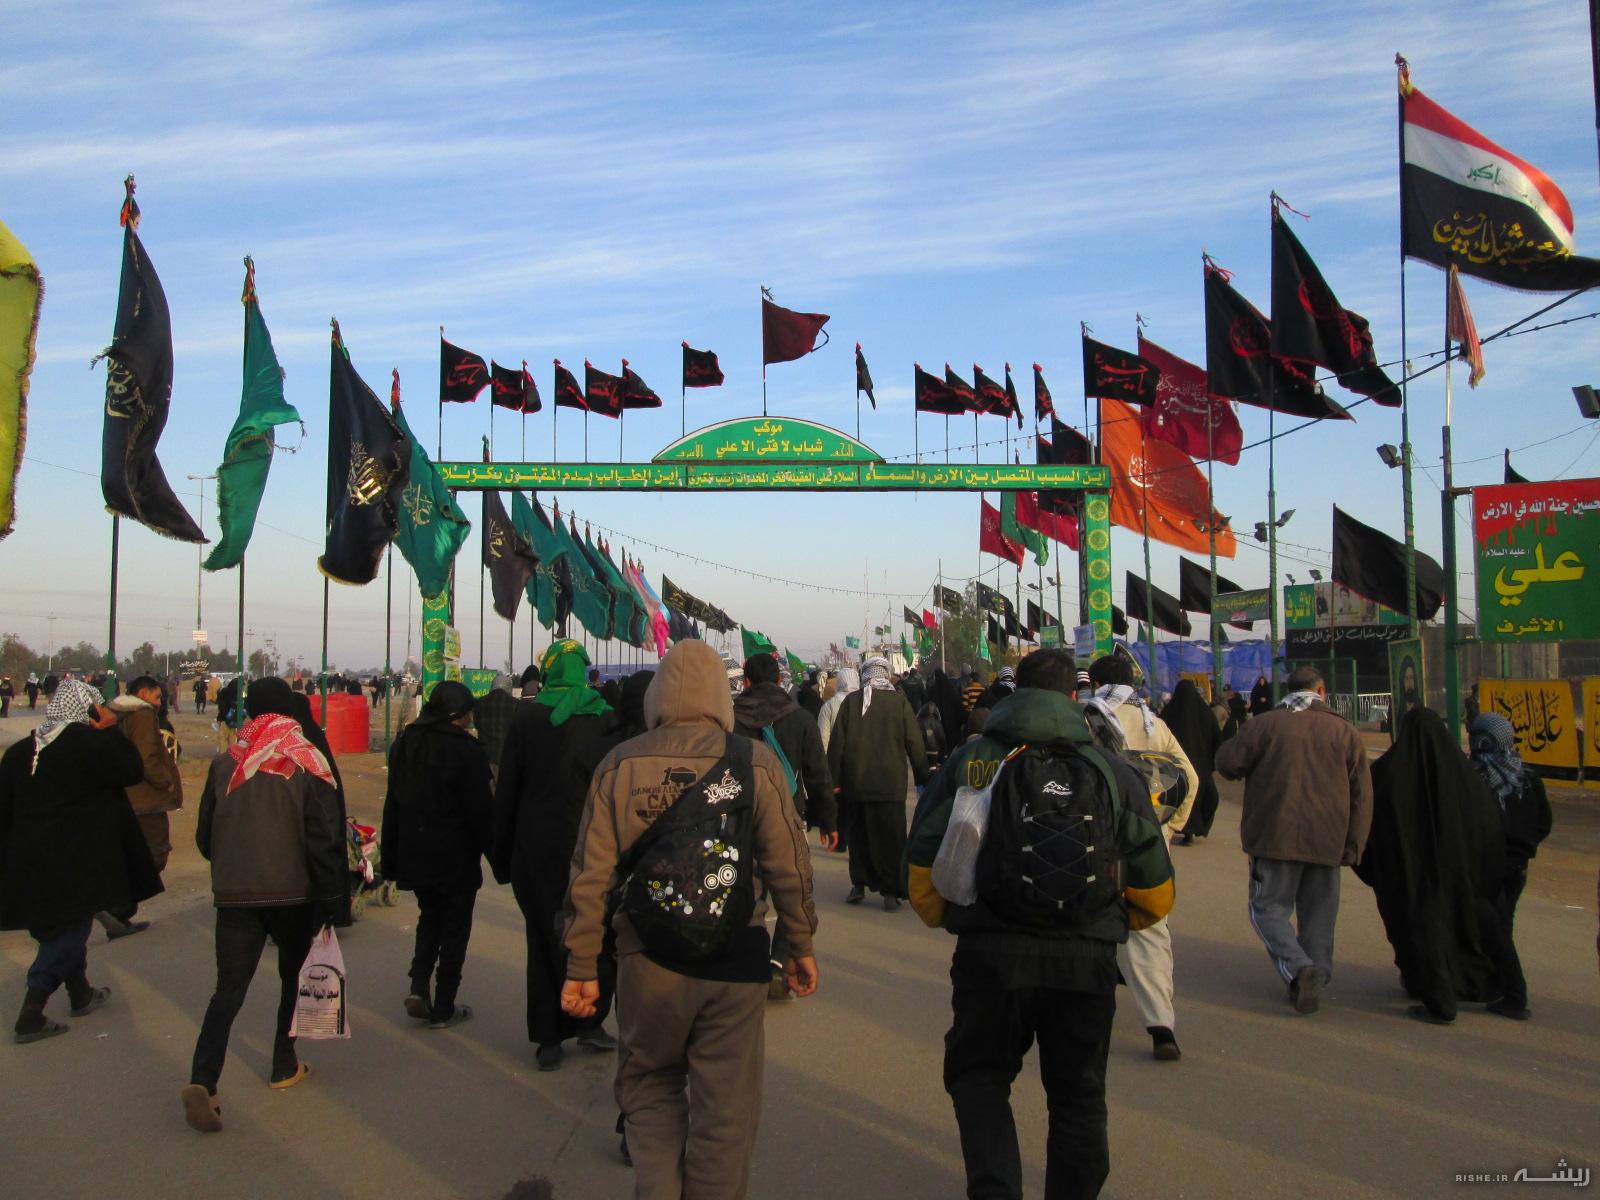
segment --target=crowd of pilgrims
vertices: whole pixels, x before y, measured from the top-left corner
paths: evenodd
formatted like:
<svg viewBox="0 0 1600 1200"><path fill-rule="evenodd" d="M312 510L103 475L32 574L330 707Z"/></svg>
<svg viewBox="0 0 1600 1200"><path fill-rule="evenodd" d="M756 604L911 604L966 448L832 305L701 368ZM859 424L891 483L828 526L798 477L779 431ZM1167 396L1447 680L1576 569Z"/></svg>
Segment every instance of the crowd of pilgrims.
<svg viewBox="0 0 1600 1200"><path fill-rule="evenodd" d="M572 1000L564 913L596 768L618 747L647 732L651 670L601 683L580 643L561 639L514 686L505 676L480 699L457 682L438 683L391 747L381 835L381 875L415 896L419 911L402 1008L419 1026L449 1030L473 1016L459 998L484 860L497 884L510 884L526 929L526 1032L540 1070L560 1069L567 1042L594 1053L618 1046L603 1027L616 989L617 957L609 934L586 999ZM71 1028L46 1014L47 1002L64 988L74 1020L106 1004L111 990L88 982L87 942L96 917L117 938L145 929L136 906L158 892L170 848L168 814L183 803L165 685L143 678L109 700L84 680L46 681L44 722L0 756L0 930L26 930L39 945L13 1031L17 1043L39 1042ZM1527 991L1509 934L1529 861L1551 824L1542 783L1519 762L1504 718L1477 717L1464 755L1434 713L1420 708L1401 720L1393 746L1372 765L1371 831L1349 864L1374 891L1402 980L1421 1020L1451 1022L1461 1001L1489 1002L1493 1012L1526 1018ZM302 693L275 677L249 682L238 739L212 761L199 802L197 848L212 863L218 980L199 1029L183 1111L196 1130L221 1129L218 1087L231 1026L268 939L277 945L281 991L269 1086L286 1089L308 1075L289 1033L298 970L319 930L351 921L345 795L338 767ZM775 656L754 656L731 684L734 732L769 747L781 762L794 812L824 852L848 855L849 889L836 900L860 905L870 891L890 914L906 899L907 802L1017 694L1014 670L892 673L882 657L789 681ZM1218 807L1217 758L1226 745L1275 707L1265 678L1245 698L1230 690L1213 704L1187 679L1155 706L1123 676L1079 672L1076 700L1123 706L1123 728L1181 759L1191 784L1165 840L1187 846L1209 836ZM1177 1061L1169 935L1164 933L1123 966L1160 1060ZM772 940L759 939L754 970L774 1003L803 994L781 920Z"/></svg>

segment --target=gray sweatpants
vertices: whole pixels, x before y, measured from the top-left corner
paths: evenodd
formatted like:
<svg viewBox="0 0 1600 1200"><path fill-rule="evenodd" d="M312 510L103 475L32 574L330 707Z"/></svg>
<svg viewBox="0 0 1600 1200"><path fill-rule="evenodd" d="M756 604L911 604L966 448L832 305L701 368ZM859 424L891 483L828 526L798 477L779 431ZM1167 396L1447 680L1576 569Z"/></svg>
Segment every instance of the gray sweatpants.
<svg viewBox="0 0 1600 1200"><path fill-rule="evenodd" d="M1335 926L1338 909L1341 867L1256 857L1250 859L1249 912L1251 922L1283 980L1291 984L1299 971L1314 965L1324 985L1331 977Z"/></svg>
<svg viewBox="0 0 1600 1200"><path fill-rule="evenodd" d="M705 981L684 976L653 963L643 953L627 953L618 959L617 1007L620 1042L615 1095L624 1116L628 1147L634 1166L636 1200L744 1200L761 1105L767 984Z"/></svg>

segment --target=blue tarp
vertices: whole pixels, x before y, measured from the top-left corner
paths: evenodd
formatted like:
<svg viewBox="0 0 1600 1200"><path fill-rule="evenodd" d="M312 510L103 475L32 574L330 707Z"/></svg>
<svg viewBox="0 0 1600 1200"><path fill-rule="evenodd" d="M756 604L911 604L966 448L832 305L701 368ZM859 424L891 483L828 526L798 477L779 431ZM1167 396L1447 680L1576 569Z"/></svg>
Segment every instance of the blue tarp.
<svg viewBox="0 0 1600 1200"><path fill-rule="evenodd" d="M1156 646L1156 670L1153 691L1156 696L1171 692L1181 672L1210 674L1212 667L1212 648L1209 642L1187 641L1157 641ZM1231 642L1223 647L1223 676L1226 684L1247 695L1259 677L1270 677L1271 656L1267 639ZM1127 647L1148 677L1151 673L1146 642L1124 641Z"/></svg>

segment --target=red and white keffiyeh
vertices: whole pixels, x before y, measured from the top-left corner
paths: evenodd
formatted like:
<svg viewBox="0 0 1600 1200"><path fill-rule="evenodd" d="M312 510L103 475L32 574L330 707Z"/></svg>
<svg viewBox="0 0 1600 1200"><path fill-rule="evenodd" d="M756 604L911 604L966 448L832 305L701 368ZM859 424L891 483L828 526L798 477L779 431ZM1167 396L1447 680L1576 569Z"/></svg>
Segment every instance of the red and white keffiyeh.
<svg viewBox="0 0 1600 1200"><path fill-rule="evenodd" d="M235 762L235 768L227 787L227 794L231 793L262 771L290 779L297 769L306 771L333 787L334 782L329 764L321 752L306 739L298 722L292 717L279 714L263 714L246 722L239 732L238 739L228 752Z"/></svg>

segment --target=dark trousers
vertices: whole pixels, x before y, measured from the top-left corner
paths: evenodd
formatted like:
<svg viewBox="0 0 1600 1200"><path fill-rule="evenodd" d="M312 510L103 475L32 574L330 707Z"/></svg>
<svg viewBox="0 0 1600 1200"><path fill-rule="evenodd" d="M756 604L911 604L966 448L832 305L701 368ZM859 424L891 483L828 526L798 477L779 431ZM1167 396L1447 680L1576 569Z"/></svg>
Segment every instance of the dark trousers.
<svg viewBox="0 0 1600 1200"><path fill-rule="evenodd" d="M906 805L902 800L897 802L853 803L853 822L849 843L850 878L853 885L863 886L886 896L903 896L900 875L901 862L906 843Z"/></svg>
<svg viewBox="0 0 1600 1200"><path fill-rule="evenodd" d="M566 979L567 953L558 928L560 901L539 894L537 890L513 879L513 892L524 917L527 952L527 1025L529 1041L541 1047L558 1044L585 1031L600 1028L610 1009L616 988L617 966L613 939L608 932L597 965L597 981L601 989L594 1016L582 1020L570 1017L560 1009L560 994Z"/></svg>
<svg viewBox="0 0 1600 1200"><path fill-rule="evenodd" d="M275 1081L293 1075L299 1066L289 1031L298 994L298 975L308 954L313 936L311 905L297 905L283 907L217 908L216 937L217 983L200 1028L191 1069L191 1080L214 1094L222 1071L232 1025L244 1001L268 936L277 943L280 998L274 1042L271 1078Z"/></svg>
<svg viewBox="0 0 1600 1200"><path fill-rule="evenodd" d="M1498 896L1478 899L1479 930L1483 948L1498 973L1502 987L1502 998L1507 1004L1519 1008L1527 1008L1527 986L1513 938L1514 914L1527 880L1527 863L1510 863Z"/></svg>
<svg viewBox="0 0 1600 1200"><path fill-rule="evenodd" d="M49 930L29 930L30 936L39 944L35 959L27 972L26 985L29 991L51 995L61 986L86 974L87 944L93 925L93 917L86 917L67 925Z"/></svg>
<svg viewBox="0 0 1600 1200"><path fill-rule="evenodd" d="M431 999L431 1017L437 1021L447 1020L453 1013L471 932L477 889L459 891L418 888L415 892L419 907L414 954L410 969L412 993Z"/></svg>
<svg viewBox="0 0 1600 1200"><path fill-rule="evenodd" d="M1005 988L955 980L952 999L954 1022L946 1037L944 1083L954 1105L965 1163L968 1200L1019 1200L1023 1196L1021 1159L1009 1095L1025 1055L1037 1037L1041 1080L1047 1095L1048 1122L1045 1200L1072 1200L1097 1196L1109 1173L1105 1075L1116 997L1050 988Z"/></svg>
<svg viewBox="0 0 1600 1200"><path fill-rule="evenodd" d="M848 800L842 795L837 795L837 822L839 838L838 848L839 852L847 852L851 841L851 831L854 825L856 804L852 801Z"/></svg>

